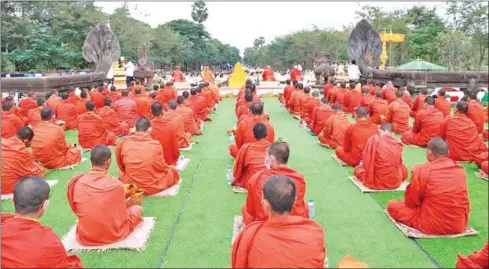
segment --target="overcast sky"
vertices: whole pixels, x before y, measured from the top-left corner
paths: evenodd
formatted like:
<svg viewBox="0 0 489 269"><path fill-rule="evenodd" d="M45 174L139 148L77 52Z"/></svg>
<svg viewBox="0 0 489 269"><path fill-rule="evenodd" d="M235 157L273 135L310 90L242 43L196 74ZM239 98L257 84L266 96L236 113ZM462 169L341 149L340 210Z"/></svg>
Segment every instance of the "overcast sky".
<svg viewBox="0 0 489 269"><path fill-rule="evenodd" d="M344 25L355 24L357 20L355 13L361 6L368 3L346 2L207 2L209 16L204 25L211 36L240 49L241 55L245 48L253 45L254 39L263 36L268 43L276 37L300 30L311 28L313 24L321 28L334 27L340 29ZM191 8L192 2L129 2L132 17L145 22L154 27L175 19L186 19L191 20ZM372 2L368 4L385 7L390 10L399 7L410 7L418 4L422 4L432 7L441 3L439 2ZM96 6L101 6L104 12L111 13L116 8L122 6L122 2L96 2Z"/></svg>

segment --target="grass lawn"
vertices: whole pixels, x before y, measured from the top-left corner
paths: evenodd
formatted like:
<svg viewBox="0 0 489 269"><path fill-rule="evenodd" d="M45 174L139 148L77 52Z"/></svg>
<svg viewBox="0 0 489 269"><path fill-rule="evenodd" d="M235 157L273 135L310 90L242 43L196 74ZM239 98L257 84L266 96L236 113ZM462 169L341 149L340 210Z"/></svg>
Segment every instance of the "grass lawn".
<svg viewBox="0 0 489 269"><path fill-rule="evenodd" d="M79 254L86 267L222 267L227 267L230 263L233 215L239 215L246 195L233 193L225 179L226 167L234 162L228 152L229 140L226 131L235 122L234 99L225 99L204 130L205 136L195 137L199 142L191 151L183 154L191 159L191 163L181 174L183 184L178 195L171 198L145 198L143 204L145 216L157 217L156 226L143 252L127 251L87 252ZM316 144L316 138L311 136L298 127L298 122L290 116L275 98L267 98L265 107L276 130L276 137L288 139L291 146L290 166L304 174L307 182L307 198L316 201L316 220L325 228L327 254L331 268L335 266L339 259L348 254L368 263L370 267L412 267L423 268L437 267L413 240L405 238L386 216L383 207L391 199L402 199L403 193L362 194L347 178L353 172L353 168L342 168L329 156L334 152ZM457 253L467 254L482 247L487 239L488 198L486 182L476 178L472 173L477 170L475 165L466 165L471 203L470 225L480 232L480 236L455 239L419 240L419 244L443 267L454 267ZM70 209L66 199L66 186L73 175L89 170L91 164L87 161L70 171L55 171L48 175L47 179L57 179L61 182L53 187L50 207L40 222L52 227L59 236L64 235L75 222L76 218ZM404 159L408 167L425 162L425 149L406 147L404 149ZM2 201L2 211L10 212L14 209L9 201ZM76 132L67 132L67 141L76 143ZM113 158L110 174L117 176L117 166Z"/></svg>

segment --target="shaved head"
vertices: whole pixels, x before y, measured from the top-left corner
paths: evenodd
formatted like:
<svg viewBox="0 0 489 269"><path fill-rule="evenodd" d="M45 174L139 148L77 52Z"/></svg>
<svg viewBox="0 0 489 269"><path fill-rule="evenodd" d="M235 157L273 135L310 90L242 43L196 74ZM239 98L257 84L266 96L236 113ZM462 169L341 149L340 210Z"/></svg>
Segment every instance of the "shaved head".
<svg viewBox="0 0 489 269"><path fill-rule="evenodd" d="M5 101L2 105L2 110L5 111L10 111L13 107L13 102L11 101Z"/></svg>
<svg viewBox="0 0 489 269"><path fill-rule="evenodd" d="M284 142L275 142L271 144L270 144L267 151L270 156L274 156L278 164L287 164L287 163L289 159L290 151L288 144Z"/></svg>
<svg viewBox="0 0 489 269"><path fill-rule="evenodd" d="M183 104L183 102L187 99L183 96L178 96L177 99L177 103L178 105Z"/></svg>
<svg viewBox="0 0 489 269"><path fill-rule="evenodd" d="M45 99L41 97L37 98L36 102L39 107L44 105L45 101Z"/></svg>
<svg viewBox="0 0 489 269"><path fill-rule="evenodd" d="M376 93L376 97L381 98L383 97L383 92L381 91L377 91Z"/></svg>
<svg viewBox="0 0 489 269"><path fill-rule="evenodd" d="M95 105L92 101L88 101L85 105L85 106L88 112L89 111L94 111L95 109Z"/></svg>
<svg viewBox="0 0 489 269"><path fill-rule="evenodd" d="M137 119L135 124L135 128L137 132L144 132L149 131L147 130L151 127L151 123L150 120L145 117L141 117Z"/></svg>
<svg viewBox="0 0 489 269"><path fill-rule="evenodd" d="M250 111L251 111L253 115L262 115L263 113L264 108L262 103L257 103L259 102L255 103L254 103L250 105Z"/></svg>
<svg viewBox="0 0 489 269"><path fill-rule="evenodd" d="M245 98L246 102L252 102L253 100L253 94L251 90L246 90L245 94Z"/></svg>
<svg viewBox="0 0 489 269"><path fill-rule="evenodd" d="M403 96L403 92L401 90L397 90L395 93L395 97L398 98L402 98Z"/></svg>
<svg viewBox="0 0 489 269"><path fill-rule="evenodd" d="M261 123L256 123L253 128L253 132L255 139L259 140L267 137L267 128L265 124Z"/></svg>
<svg viewBox="0 0 489 269"><path fill-rule="evenodd" d="M111 159L111 151L109 147L105 145L100 144L91 149L90 161L91 161L92 166L101 166L105 164L107 160Z"/></svg>
<svg viewBox="0 0 489 269"><path fill-rule="evenodd" d="M312 89L308 86L304 88L304 93L309 94L311 90Z"/></svg>
<svg viewBox="0 0 489 269"><path fill-rule="evenodd" d="M460 113L462 114L466 114L468 110L468 103L465 101L459 101L456 106L456 110Z"/></svg>
<svg viewBox="0 0 489 269"><path fill-rule="evenodd" d="M312 94L313 97L319 97L320 95L319 91L313 91Z"/></svg>
<svg viewBox="0 0 489 269"><path fill-rule="evenodd" d="M326 98L322 98L321 101L322 104L329 104L329 100Z"/></svg>
<svg viewBox="0 0 489 269"><path fill-rule="evenodd" d="M178 105L176 104L178 103L174 100L170 100L168 103L168 105L169 109L174 110L176 109Z"/></svg>
<svg viewBox="0 0 489 269"><path fill-rule="evenodd" d="M34 135L34 134L33 130L29 127L23 127L18 130L16 135L17 137L18 138L23 141L25 140L29 140L29 141L33 139Z"/></svg>
<svg viewBox="0 0 489 269"><path fill-rule="evenodd" d="M394 133L394 129L393 124L389 123L383 123L382 125L381 123L380 130L392 133Z"/></svg>
<svg viewBox="0 0 489 269"><path fill-rule="evenodd" d="M332 109L336 111L337 111L337 112L342 110L342 108L341 104L337 103L336 103L332 105Z"/></svg>
<svg viewBox="0 0 489 269"><path fill-rule="evenodd" d="M367 116L367 112L368 114L367 108L363 106L360 106L356 108L355 113L358 118L366 118Z"/></svg>
<svg viewBox="0 0 489 269"><path fill-rule="evenodd" d="M151 111L154 116L160 116L162 113L163 107L161 103L160 102L156 102L151 105Z"/></svg>
<svg viewBox="0 0 489 269"><path fill-rule="evenodd" d="M45 121L51 120L54 114L51 108L47 107L46 107L42 109L41 110L41 118L44 122Z"/></svg>
<svg viewBox="0 0 489 269"><path fill-rule="evenodd" d="M296 187L293 181L287 177L283 175L275 175L270 177L263 187L263 198L270 204L271 208L275 213L280 214L290 213L296 198Z"/></svg>
<svg viewBox="0 0 489 269"><path fill-rule="evenodd" d="M50 189L49 185L43 178L36 176L26 176L19 180L15 186L13 196L14 205L16 213L22 215L32 214L38 212L43 205L45 201L49 199Z"/></svg>
<svg viewBox="0 0 489 269"><path fill-rule="evenodd" d="M68 100L69 96L69 92L67 91L62 91L60 96L62 100Z"/></svg>
<svg viewBox="0 0 489 269"><path fill-rule="evenodd" d="M365 87L362 88L362 93L364 94L368 94L369 93L369 89Z"/></svg>
<svg viewBox="0 0 489 269"><path fill-rule="evenodd" d="M427 96L424 101L426 104L430 106L434 106L435 104L435 99L433 97L429 96Z"/></svg>
<svg viewBox="0 0 489 269"><path fill-rule="evenodd" d="M449 148L448 144L443 138L439 137L433 137L429 142L427 146L428 150L430 150L433 154L434 156L439 157L443 157L448 155Z"/></svg>

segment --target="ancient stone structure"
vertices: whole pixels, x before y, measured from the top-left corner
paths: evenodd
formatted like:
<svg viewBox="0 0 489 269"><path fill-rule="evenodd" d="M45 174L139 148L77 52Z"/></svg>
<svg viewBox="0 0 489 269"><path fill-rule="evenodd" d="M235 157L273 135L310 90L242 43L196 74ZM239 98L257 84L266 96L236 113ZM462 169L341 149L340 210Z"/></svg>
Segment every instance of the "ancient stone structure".
<svg viewBox="0 0 489 269"><path fill-rule="evenodd" d="M382 52L382 42L378 33L371 25L366 19L362 19L356 26L352 31L349 38L347 51L349 56L350 60L355 60L361 72L363 73L365 68L372 66L377 66L380 56Z"/></svg>
<svg viewBox="0 0 489 269"><path fill-rule="evenodd" d="M325 52L316 52L314 66L314 71L316 79L316 85L324 85L328 79L328 78L332 78L335 74L335 70L330 64L329 58L329 54Z"/></svg>
<svg viewBox="0 0 489 269"><path fill-rule="evenodd" d="M145 45L139 45L138 48L138 66L135 70L134 73L134 77L135 79L139 79L143 84L147 85L151 83L153 78L155 75L154 69L154 65L148 58L148 53L147 49Z"/></svg>

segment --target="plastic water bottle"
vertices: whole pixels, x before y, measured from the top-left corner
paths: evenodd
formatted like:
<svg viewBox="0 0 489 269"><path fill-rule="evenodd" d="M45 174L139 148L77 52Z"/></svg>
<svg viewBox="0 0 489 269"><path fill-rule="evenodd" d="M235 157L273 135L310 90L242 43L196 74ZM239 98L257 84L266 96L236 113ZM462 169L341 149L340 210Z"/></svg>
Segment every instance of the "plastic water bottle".
<svg viewBox="0 0 489 269"><path fill-rule="evenodd" d="M230 165L228 165L227 168L226 172L226 176L227 184L231 184L233 177L233 173L232 169Z"/></svg>
<svg viewBox="0 0 489 269"><path fill-rule="evenodd" d="M314 201L311 199L308 200L309 214L309 218L311 219L315 219L315 208Z"/></svg>
<svg viewBox="0 0 489 269"><path fill-rule="evenodd" d="M232 132L229 136L229 140L230 144L234 143L235 141L235 137L233 133Z"/></svg>
<svg viewBox="0 0 489 269"><path fill-rule="evenodd" d="M183 162L185 159L186 158L182 155L180 155L179 160L179 162Z"/></svg>
<svg viewBox="0 0 489 269"><path fill-rule="evenodd" d="M203 132L204 130L204 121L201 121L200 124L200 131Z"/></svg>

